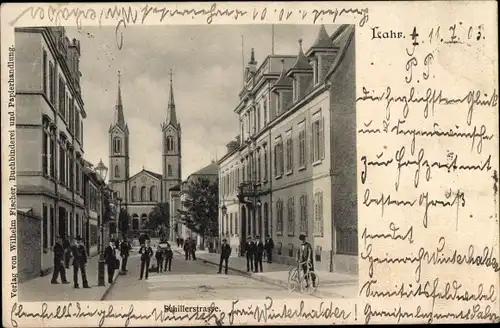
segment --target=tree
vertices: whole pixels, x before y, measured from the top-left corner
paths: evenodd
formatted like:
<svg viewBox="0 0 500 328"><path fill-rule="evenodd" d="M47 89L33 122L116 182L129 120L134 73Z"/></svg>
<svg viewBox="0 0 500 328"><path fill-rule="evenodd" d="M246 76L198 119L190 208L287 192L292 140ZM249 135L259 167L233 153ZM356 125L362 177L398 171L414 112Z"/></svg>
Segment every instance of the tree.
<svg viewBox="0 0 500 328"><path fill-rule="evenodd" d="M149 214L149 218L146 222L145 227L146 229L155 230L160 229L160 232L166 233L166 230L170 229L169 210L169 204L166 202L158 202Z"/></svg>
<svg viewBox="0 0 500 328"><path fill-rule="evenodd" d="M127 235L128 231L130 227L131 218L129 214L125 208L122 208L120 211L118 219L118 228L122 235Z"/></svg>
<svg viewBox="0 0 500 328"><path fill-rule="evenodd" d="M188 228L202 237L203 241L202 245L204 246L205 238L206 236L213 237L218 234L218 180L212 181L206 178L199 178L189 183L186 191L187 195L186 200L183 205L187 210L178 210L181 222Z"/></svg>

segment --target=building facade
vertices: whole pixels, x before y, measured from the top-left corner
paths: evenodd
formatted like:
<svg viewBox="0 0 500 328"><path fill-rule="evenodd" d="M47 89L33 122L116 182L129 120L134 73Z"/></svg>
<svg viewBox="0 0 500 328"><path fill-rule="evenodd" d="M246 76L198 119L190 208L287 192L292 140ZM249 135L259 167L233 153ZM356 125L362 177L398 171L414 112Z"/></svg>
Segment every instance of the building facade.
<svg viewBox="0 0 500 328"><path fill-rule="evenodd" d="M86 117L80 84L81 73L79 69L80 53L80 43L77 39L69 40L63 27L38 27L34 28L15 28L16 54L15 58L16 78L16 86L17 198L19 210L31 210L33 214L42 218L41 240L42 246L42 271L52 267L53 263L52 247L57 235L70 237L82 234L83 222L85 216L83 175L84 135L84 121Z"/></svg>
<svg viewBox="0 0 500 328"><path fill-rule="evenodd" d="M120 74L118 78L118 92L114 120L109 129L109 185L122 200L122 206L126 208L132 219L130 228L132 232L142 229L148 218L149 214L158 202L172 203L170 191L179 188L181 181L181 126L177 118L173 92L172 73L170 73L170 92L166 118L160 127L162 135L162 174L143 169L130 177L130 160L129 143L130 133L125 118L121 94Z"/></svg>
<svg viewBox="0 0 500 328"><path fill-rule="evenodd" d="M357 241L356 146L354 40L354 26L342 25L329 35L324 26L320 27L317 38L311 48L304 53L300 39L298 56L268 56L258 68L254 58L253 50L246 72L246 83L240 95L240 101L235 110L239 118L240 138L233 141L226 155L219 161L220 171L221 206L226 202L227 213L238 213L238 228L239 242L243 243L247 236L262 236L271 235L275 243L275 259L280 262L294 264L300 234L305 234L315 250L316 267L320 270L357 272ZM227 227L228 218L219 214L220 226ZM235 196L238 203L225 201ZM224 227L221 234L226 232Z"/></svg>

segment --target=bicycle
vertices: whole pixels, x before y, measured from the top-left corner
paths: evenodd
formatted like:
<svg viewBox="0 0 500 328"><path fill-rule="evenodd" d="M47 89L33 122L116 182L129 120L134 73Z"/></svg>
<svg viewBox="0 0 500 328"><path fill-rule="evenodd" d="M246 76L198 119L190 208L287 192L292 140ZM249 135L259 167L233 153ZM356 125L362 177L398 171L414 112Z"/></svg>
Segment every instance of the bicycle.
<svg viewBox="0 0 500 328"><path fill-rule="evenodd" d="M319 275L315 271L311 270L312 264L308 262L299 262L297 266L293 267L289 270L288 279L288 289L291 291L295 291L300 285L300 292L306 292L310 293L314 292L318 289L319 285ZM306 274L301 275L302 269L302 265L307 264ZM313 277L315 284L312 283Z"/></svg>

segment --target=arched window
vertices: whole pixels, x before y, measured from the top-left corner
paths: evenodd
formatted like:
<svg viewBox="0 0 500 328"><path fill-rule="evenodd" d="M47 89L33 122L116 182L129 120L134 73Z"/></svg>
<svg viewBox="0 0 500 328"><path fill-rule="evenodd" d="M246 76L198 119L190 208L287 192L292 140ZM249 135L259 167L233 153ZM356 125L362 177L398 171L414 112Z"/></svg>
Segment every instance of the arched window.
<svg viewBox="0 0 500 328"><path fill-rule="evenodd" d="M294 201L294 197L290 197L288 200L287 208L288 224L287 228L288 236L294 236L295 232L295 220Z"/></svg>
<svg viewBox="0 0 500 328"><path fill-rule="evenodd" d="M117 165L115 165L114 170L114 175L117 179L120 175L119 166Z"/></svg>
<svg viewBox="0 0 500 328"><path fill-rule="evenodd" d="M145 186L142 186L141 189L141 196L140 200L143 202L148 200L147 197L147 191Z"/></svg>
<svg viewBox="0 0 500 328"><path fill-rule="evenodd" d="M172 165L170 164L168 164L167 169L167 175L169 176L173 176Z"/></svg>
<svg viewBox="0 0 500 328"><path fill-rule="evenodd" d="M131 198L133 202L137 201L137 187L135 186L134 185L131 189Z"/></svg>
<svg viewBox="0 0 500 328"><path fill-rule="evenodd" d="M323 222L323 194L320 190L315 193L314 200L314 235L317 236L323 236L324 227Z"/></svg>
<svg viewBox="0 0 500 328"><path fill-rule="evenodd" d="M150 199L151 201L155 201L156 203L157 199L157 190L156 186L152 186L150 189Z"/></svg>
<svg viewBox="0 0 500 328"><path fill-rule="evenodd" d="M174 138L172 136L168 136L166 140L167 151L173 151L174 149Z"/></svg>
<svg viewBox="0 0 500 328"><path fill-rule="evenodd" d="M143 213L141 216L140 224L141 228L145 228L146 223L148 219L148 218L147 214Z"/></svg>
<svg viewBox="0 0 500 328"><path fill-rule="evenodd" d="M308 229L307 210L307 195L305 194L300 197L300 232L307 236L308 234Z"/></svg>
<svg viewBox="0 0 500 328"><path fill-rule="evenodd" d="M279 199L276 204L277 222L277 234L281 235L283 232L283 203L281 199Z"/></svg>
<svg viewBox="0 0 500 328"><path fill-rule="evenodd" d="M114 153L120 153L121 151L121 139L117 137L116 136L113 140L113 149Z"/></svg>

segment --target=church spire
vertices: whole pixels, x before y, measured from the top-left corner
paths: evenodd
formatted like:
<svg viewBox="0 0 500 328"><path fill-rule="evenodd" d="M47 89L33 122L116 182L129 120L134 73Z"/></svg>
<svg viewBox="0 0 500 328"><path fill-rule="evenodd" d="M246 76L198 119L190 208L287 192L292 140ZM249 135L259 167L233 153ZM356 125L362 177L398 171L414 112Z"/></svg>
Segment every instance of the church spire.
<svg viewBox="0 0 500 328"><path fill-rule="evenodd" d="M124 117L122 101L121 92L121 73L122 72L118 71L118 85L117 104L116 102L115 110L114 125L116 125L123 129L125 129L125 121Z"/></svg>
<svg viewBox="0 0 500 328"><path fill-rule="evenodd" d="M172 78L173 74L171 69L170 72L170 92L168 105L167 116L166 125L171 124L177 127L178 124L176 116L175 103L174 101L173 86Z"/></svg>

